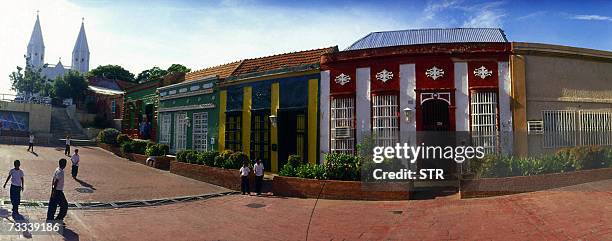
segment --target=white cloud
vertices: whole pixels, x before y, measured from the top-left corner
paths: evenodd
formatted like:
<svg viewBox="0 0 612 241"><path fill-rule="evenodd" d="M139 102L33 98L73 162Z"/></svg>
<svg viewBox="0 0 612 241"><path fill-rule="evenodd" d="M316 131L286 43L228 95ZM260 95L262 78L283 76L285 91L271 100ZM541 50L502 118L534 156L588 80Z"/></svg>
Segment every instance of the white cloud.
<svg viewBox="0 0 612 241"><path fill-rule="evenodd" d="M612 17L608 16L596 15L575 15L571 17L571 19L582 20L587 20L604 21L612 21Z"/></svg>
<svg viewBox="0 0 612 241"><path fill-rule="evenodd" d="M503 19L507 16L501 8L504 3L503 1L476 3L459 0L444 0L442 1L430 1L427 5L424 12L426 19L439 21L443 26L454 25L461 25L464 27L501 27L503 24Z"/></svg>

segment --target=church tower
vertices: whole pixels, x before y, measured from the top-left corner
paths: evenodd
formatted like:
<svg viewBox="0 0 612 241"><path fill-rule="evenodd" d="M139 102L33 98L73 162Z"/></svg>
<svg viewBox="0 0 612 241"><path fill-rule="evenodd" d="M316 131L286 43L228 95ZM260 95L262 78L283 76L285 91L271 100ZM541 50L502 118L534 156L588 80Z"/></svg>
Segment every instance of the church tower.
<svg viewBox="0 0 612 241"><path fill-rule="evenodd" d="M37 12L36 20L27 48L27 55L26 53L27 60L27 64L36 67L42 67L44 64L44 50L45 48L38 14Z"/></svg>
<svg viewBox="0 0 612 241"><path fill-rule="evenodd" d="M87 40L84 27L84 20L81 25L79 33L72 53L72 70L79 71L82 75L89 71L89 62L90 52L89 52Z"/></svg>

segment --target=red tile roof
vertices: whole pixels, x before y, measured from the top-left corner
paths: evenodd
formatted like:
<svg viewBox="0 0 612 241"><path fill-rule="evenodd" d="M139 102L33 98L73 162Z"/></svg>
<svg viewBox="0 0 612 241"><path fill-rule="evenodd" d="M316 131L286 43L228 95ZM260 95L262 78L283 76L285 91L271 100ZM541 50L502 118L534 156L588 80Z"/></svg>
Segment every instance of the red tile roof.
<svg viewBox="0 0 612 241"><path fill-rule="evenodd" d="M232 76L238 76L246 74L255 73L287 68L296 67L303 65L319 63L323 54L339 51L338 50L337 46L332 47L317 49L281 54L257 58L243 60L241 65L235 70Z"/></svg>
<svg viewBox="0 0 612 241"><path fill-rule="evenodd" d="M205 77L215 75L222 79L226 78L232 75L237 68L241 65L243 61L238 61L229 63L212 67L190 72L185 75L185 81L193 81L201 79Z"/></svg>

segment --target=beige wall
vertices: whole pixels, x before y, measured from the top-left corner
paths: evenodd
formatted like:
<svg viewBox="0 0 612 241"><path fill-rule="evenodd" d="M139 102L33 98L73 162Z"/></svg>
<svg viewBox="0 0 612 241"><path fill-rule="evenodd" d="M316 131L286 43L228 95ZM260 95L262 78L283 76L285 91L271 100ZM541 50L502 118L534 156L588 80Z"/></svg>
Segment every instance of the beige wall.
<svg viewBox="0 0 612 241"><path fill-rule="evenodd" d="M6 102L0 102L0 111L29 112L29 130L35 133L50 133L50 127L52 108L48 106L37 104L24 103Z"/></svg>
<svg viewBox="0 0 612 241"><path fill-rule="evenodd" d="M560 46L531 44L522 48L525 63L525 79L527 103L527 120L541 120L541 110L590 109L605 109L612 108L612 52L590 50ZM539 46L538 50L524 51L530 47L532 49Z"/></svg>

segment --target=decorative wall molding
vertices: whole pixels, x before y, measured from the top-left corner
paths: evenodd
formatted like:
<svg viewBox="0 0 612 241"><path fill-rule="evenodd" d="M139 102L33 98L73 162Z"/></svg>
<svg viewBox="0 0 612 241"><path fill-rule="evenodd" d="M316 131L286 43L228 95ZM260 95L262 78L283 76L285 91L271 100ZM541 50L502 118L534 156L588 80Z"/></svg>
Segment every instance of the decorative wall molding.
<svg viewBox="0 0 612 241"><path fill-rule="evenodd" d="M159 112L167 112L182 111L198 109L208 109L215 108L215 105L212 103L207 103L205 104L200 104L183 106L159 108L158 111Z"/></svg>
<svg viewBox="0 0 612 241"><path fill-rule="evenodd" d="M434 66L431 68L426 70L426 76L431 78L434 80L439 79L437 78L443 77L445 73L444 70L435 66Z"/></svg>
<svg viewBox="0 0 612 241"><path fill-rule="evenodd" d="M386 83L389 80L393 79L394 76L392 72L385 69L384 69L376 74L376 79Z"/></svg>
<svg viewBox="0 0 612 241"><path fill-rule="evenodd" d="M442 92L438 93L421 93L420 98L421 96L421 105L428 100L439 99L446 101L450 106L451 104L451 96L450 92Z"/></svg>
<svg viewBox="0 0 612 241"><path fill-rule="evenodd" d="M208 89L204 89L196 91L180 93L179 94L165 95L161 95L166 92L164 92L160 93L160 100L166 100L193 96L205 94L209 94L213 93L213 89L211 88Z"/></svg>
<svg viewBox="0 0 612 241"><path fill-rule="evenodd" d="M350 76L343 73L342 73L335 78L335 82L341 85L344 85L350 82L351 81L351 77Z"/></svg>
<svg viewBox="0 0 612 241"><path fill-rule="evenodd" d="M480 77L481 79L485 79L487 77L492 75L493 73L493 71L492 70L488 70L486 67L482 66L481 67L474 69L474 71L473 72L476 77Z"/></svg>

